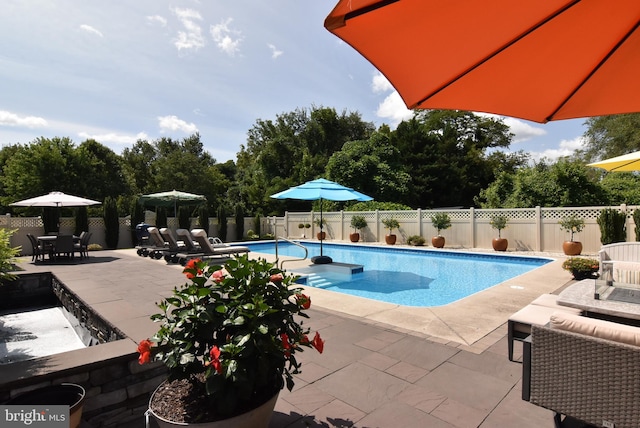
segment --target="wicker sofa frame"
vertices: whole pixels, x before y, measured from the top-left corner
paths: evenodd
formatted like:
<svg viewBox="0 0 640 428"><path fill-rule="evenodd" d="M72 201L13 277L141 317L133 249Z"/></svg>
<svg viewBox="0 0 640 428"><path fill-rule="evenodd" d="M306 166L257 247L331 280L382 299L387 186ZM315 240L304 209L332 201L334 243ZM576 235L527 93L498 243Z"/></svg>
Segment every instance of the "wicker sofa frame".
<svg viewBox="0 0 640 428"><path fill-rule="evenodd" d="M523 369L523 383L522 398L534 404L555 411L555 426L562 426L562 414L599 427L632 428L640 426L640 347L625 344L543 326L532 325L531 337L524 342Z"/></svg>

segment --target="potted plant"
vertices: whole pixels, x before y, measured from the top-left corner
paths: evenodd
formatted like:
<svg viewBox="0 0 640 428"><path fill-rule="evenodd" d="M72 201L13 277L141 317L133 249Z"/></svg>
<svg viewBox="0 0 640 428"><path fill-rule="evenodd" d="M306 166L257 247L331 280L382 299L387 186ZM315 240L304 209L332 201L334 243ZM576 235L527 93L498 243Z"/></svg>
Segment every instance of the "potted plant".
<svg viewBox="0 0 640 428"><path fill-rule="evenodd" d="M582 243L578 241L574 241L574 234L582 231L585 227L585 223L583 219L577 217L572 215L572 216L565 217L560 220L559 223L562 230L570 233L570 240L563 242L563 250L566 255L573 256L580 255L582 251Z"/></svg>
<svg viewBox="0 0 640 428"><path fill-rule="evenodd" d="M399 229L400 226L398 220L391 218L386 218L382 220L384 227L389 230L389 233L385 235L385 242L389 245L395 245L397 237L393 232L394 229Z"/></svg>
<svg viewBox="0 0 640 428"><path fill-rule="evenodd" d="M441 234L441 230L447 229L451 227L451 222L450 218L447 213L439 213L432 216L431 220L434 227L437 231L437 235L432 238L432 245L437 248L443 248L445 244L445 238Z"/></svg>
<svg viewBox="0 0 640 428"><path fill-rule="evenodd" d="M327 223L326 219L322 218L317 218L315 219L314 220L314 224L320 228L320 232L317 232L317 239L320 240L325 240L326 238L326 232L323 231L324 225L328 224Z"/></svg>
<svg viewBox="0 0 640 428"><path fill-rule="evenodd" d="M150 317L161 326L154 336L138 343L139 362L161 361L169 368L169 378L155 390L149 403L149 411L163 427L197 422L201 426L217 426L202 423L213 421L223 421L231 426L267 427L280 390L285 384L290 391L294 385L293 375L301 372L295 353L303 351L303 347L312 347L322 353L324 343L317 332L313 340L309 338L310 331L297 320L309 317L304 311L310 307L311 302L294 283L295 278L263 259L252 260L245 255L227 261L224 266L210 265L198 259L190 260L184 268L188 283L173 290L173 295L158 303L161 312ZM262 419L248 421L246 425L234 418L252 417Z"/></svg>
<svg viewBox="0 0 640 428"><path fill-rule="evenodd" d="M501 230L506 228L508 220L507 216L501 215L495 215L491 217L490 224L493 228L498 230L498 238L494 238L492 241L493 250L498 251L505 251L508 247L508 240L504 238L501 238Z"/></svg>
<svg viewBox="0 0 640 428"><path fill-rule="evenodd" d="M592 258L574 257L570 257L563 262L563 269L570 271L576 280L593 279L598 277L599 263L597 259Z"/></svg>
<svg viewBox="0 0 640 428"><path fill-rule="evenodd" d="M351 226L354 230L354 232L350 234L350 242L358 242L360 239L360 234L359 232L367 226L367 222L364 216L356 215L351 218Z"/></svg>

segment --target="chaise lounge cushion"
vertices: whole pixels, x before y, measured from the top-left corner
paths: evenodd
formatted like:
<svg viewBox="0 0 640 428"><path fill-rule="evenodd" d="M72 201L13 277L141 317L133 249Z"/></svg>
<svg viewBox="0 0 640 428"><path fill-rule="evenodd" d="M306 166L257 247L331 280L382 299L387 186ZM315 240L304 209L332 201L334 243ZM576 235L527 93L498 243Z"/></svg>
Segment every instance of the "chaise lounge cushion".
<svg viewBox="0 0 640 428"><path fill-rule="evenodd" d="M550 327L553 328L591 336L594 337L637 346L640 346L640 328L598 319L590 318L565 312L558 311L553 313L550 318Z"/></svg>

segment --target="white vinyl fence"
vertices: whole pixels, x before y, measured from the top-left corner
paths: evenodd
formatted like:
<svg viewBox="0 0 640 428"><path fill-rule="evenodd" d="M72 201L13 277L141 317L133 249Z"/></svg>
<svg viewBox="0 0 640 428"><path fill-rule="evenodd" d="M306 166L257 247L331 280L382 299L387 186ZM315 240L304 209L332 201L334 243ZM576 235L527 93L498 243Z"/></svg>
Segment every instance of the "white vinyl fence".
<svg viewBox="0 0 640 428"><path fill-rule="evenodd" d="M596 220L603 208L615 208L627 213L627 241L635 241L635 226L632 216L634 210L640 207L622 205L613 207L580 207L504 209L462 209L352 212L324 212L323 217L326 221L327 240L349 241L351 216L358 215L365 217L368 224L361 232L361 241L382 243L387 232L381 220L392 217L398 220L401 227L393 232L398 236L398 244L403 244L409 236L418 235L423 236L429 246L432 235L436 235L436 229L432 226L431 218L434 214L444 212L451 218L452 227L441 232L446 240L446 247L491 249L491 240L497 236L497 231L490 226L490 218L496 214L508 217L507 227L501 232L502 237L508 239L510 251L562 252L562 243L569 238L569 233L562 231L558 223L562 218L574 215L585 220L585 227L582 232L575 235L574 239L583 243L583 254L596 254L600 247L600 230ZM320 218L320 212L288 212L282 217L262 217L260 230L263 235L268 233L292 239L306 238L314 240L319 229L313 221ZM40 217L13 217L6 215L0 217L0 227L19 230L11 239L12 246L21 246L24 254L30 254L31 246L25 234L41 235L45 232ZM93 233L91 242L106 247L103 218L89 218L89 231ZM118 248L129 248L133 246L131 234L132 226L129 218L121 218ZM227 241L242 241L245 237L236 237L236 226L232 217L227 224ZM71 234L74 230L74 218L61 218L61 233ZM256 230L255 218L245 218L244 227L245 235L250 230ZM218 236L216 218L211 218L209 232L210 236ZM177 218L167 218L168 227L175 231L178 226ZM146 223L154 224L154 213L147 213ZM308 222L312 226L307 229L297 227ZM193 218L192 228L197 227L197 219Z"/></svg>

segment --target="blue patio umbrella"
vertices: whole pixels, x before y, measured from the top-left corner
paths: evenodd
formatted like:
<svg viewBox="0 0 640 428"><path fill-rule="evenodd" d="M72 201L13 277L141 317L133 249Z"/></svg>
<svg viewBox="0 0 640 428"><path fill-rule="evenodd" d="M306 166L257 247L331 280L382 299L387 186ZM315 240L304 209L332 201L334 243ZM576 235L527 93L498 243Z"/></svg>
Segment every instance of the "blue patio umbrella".
<svg viewBox="0 0 640 428"><path fill-rule="evenodd" d="M320 227L322 231L322 199L334 201L348 201L352 200L361 201L371 201L373 198L357 191L353 189L323 178L319 178L272 195L271 198L278 199L315 200L320 200ZM312 257L312 262L318 264L326 264L332 262L331 258L323 255L322 239L320 242L320 256Z"/></svg>

